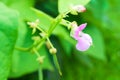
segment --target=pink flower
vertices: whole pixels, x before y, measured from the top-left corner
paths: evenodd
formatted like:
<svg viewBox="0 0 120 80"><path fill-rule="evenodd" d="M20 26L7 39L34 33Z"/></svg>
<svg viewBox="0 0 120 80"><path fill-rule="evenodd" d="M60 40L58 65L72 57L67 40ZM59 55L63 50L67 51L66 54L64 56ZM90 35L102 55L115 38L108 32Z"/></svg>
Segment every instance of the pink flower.
<svg viewBox="0 0 120 80"><path fill-rule="evenodd" d="M83 12L87 11L86 10L86 8L82 5L77 5L72 8L78 12L78 13Z"/></svg>
<svg viewBox="0 0 120 80"><path fill-rule="evenodd" d="M86 51L88 48L89 50L89 48L92 44L92 37L91 39L90 35L87 34L82 32L82 30L86 27L87 23L83 24L79 25L81 26L77 26L77 24L75 25L74 23L75 27L74 25L71 31L71 36L76 40L77 40L76 48L81 51Z"/></svg>
<svg viewBox="0 0 120 80"><path fill-rule="evenodd" d="M74 15L78 15L78 13L85 12L86 10L86 8L82 5L74 5L76 6L71 5L70 9L71 7L71 12L70 13Z"/></svg>

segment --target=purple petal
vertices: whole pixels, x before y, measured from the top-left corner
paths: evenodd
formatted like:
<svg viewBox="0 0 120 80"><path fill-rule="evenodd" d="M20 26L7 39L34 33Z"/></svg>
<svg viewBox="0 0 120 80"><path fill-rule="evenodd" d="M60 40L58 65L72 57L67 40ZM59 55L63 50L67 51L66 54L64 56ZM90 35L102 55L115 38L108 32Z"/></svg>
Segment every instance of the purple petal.
<svg viewBox="0 0 120 80"><path fill-rule="evenodd" d="M77 30L82 31L87 25L87 23L83 23L85 24L81 24L80 27L79 25Z"/></svg>
<svg viewBox="0 0 120 80"><path fill-rule="evenodd" d="M81 51L87 51L85 50L89 49L90 45L91 46L89 42L83 38L80 38L78 41L77 45L76 43L76 48Z"/></svg>
<svg viewBox="0 0 120 80"><path fill-rule="evenodd" d="M92 46L92 40L91 36L85 33L82 33L82 38L83 36L85 40L87 40Z"/></svg>
<svg viewBox="0 0 120 80"><path fill-rule="evenodd" d="M78 27L76 27L72 28L71 32L71 36L77 40L78 40L79 36L79 33L83 31L82 30L86 27L87 23L83 23L85 24L82 24Z"/></svg>
<svg viewBox="0 0 120 80"><path fill-rule="evenodd" d="M79 28L77 28L74 33L74 38L77 40L79 37L79 32L81 32L77 29Z"/></svg>
<svg viewBox="0 0 120 80"><path fill-rule="evenodd" d="M74 34L74 38L77 39L79 38L79 33L86 27L87 23L83 23L85 24L82 24L78 27L76 28Z"/></svg>
<svg viewBox="0 0 120 80"><path fill-rule="evenodd" d="M81 51L86 51L88 48L89 50L89 48L92 44L92 39L88 34L84 33L83 34L82 32L81 37L78 38L78 43L76 44L76 48Z"/></svg>

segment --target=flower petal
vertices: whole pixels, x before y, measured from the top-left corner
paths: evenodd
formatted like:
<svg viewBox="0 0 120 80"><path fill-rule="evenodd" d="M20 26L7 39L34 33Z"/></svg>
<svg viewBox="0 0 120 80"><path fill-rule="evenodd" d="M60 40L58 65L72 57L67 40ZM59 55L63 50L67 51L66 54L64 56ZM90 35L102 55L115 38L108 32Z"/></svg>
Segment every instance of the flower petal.
<svg viewBox="0 0 120 80"><path fill-rule="evenodd" d="M83 12L87 11L86 10L86 8L82 5L75 5L77 6L72 6L73 11L77 11L78 13Z"/></svg>
<svg viewBox="0 0 120 80"><path fill-rule="evenodd" d="M82 35L80 35L92 45L92 39L90 35L82 32Z"/></svg>
<svg viewBox="0 0 120 80"><path fill-rule="evenodd" d="M92 45L83 37L79 38L77 45L76 43L76 48L81 51L86 51L88 49L90 49L88 48Z"/></svg>
<svg viewBox="0 0 120 80"><path fill-rule="evenodd" d="M87 23L83 23L85 24L81 24L80 27L79 25L77 30L82 31L87 25Z"/></svg>
<svg viewBox="0 0 120 80"><path fill-rule="evenodd" d="M85 24L82 24L78 27L74 28L74 33L73 37L77 40L79 37L79 33L83 31L82 30L86 27L87 23L83 23Z"/></svg>

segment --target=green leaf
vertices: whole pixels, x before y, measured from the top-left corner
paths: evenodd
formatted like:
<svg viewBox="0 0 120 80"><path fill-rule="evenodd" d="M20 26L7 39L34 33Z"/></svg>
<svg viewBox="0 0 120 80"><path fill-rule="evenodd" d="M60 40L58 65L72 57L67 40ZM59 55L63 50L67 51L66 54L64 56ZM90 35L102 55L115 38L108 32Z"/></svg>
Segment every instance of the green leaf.
<svg viewBox="0 0 120 80"><path fill-rule="evenodd" d="M61 13L65 12L69 10L71 5L74 5L72 6L77 5L85 5L91 0L58 0L58 9L60 13Z"/></svg>
<svg viewBox="0 0 120 80"><path fill-rule="evenodd" d="M6 4L10 1L8 0L0 0L2 2Z"/></svg>
<svg viewBox="0 0 120 80"><path fill-rule="evenodd" d="M31 30L24 22L24 20L31 21L33 21L37 19L37 18L40 19L40 23L42 24L40 24L44 29L48 29L45 27L49 25L50 25L50 21L45 21L47 20L51 19L50 18L42 12L39 13L39 15L34 11L30 8L33 6L34 2L34 0L21 0L17 1L13 0L8 6L14 9L19 11L21 17L20 20L19 25L20 23L19 28L19 30L17 42L16 46L19 47L30 47L32 45L33 41L31 39L32 35L31 34ZM18 77L23 75L29 73L33 72L37 70L39 66L38 67L38 62L36 60L37 57L29 52L20 51L16 50L15 49L13 54L11 73L9 77ZM42 67L44 68L42 69L46 69L53 70L53 68L51 64L46 50L44 46L41 50L40 48L40 54L44 55L45 56L45 60ZM43 26L44 24L45 26ZM28 13L30 14L27 14Z"/></svg>
<svg viewBox="0 0 120 80"><path fill-rule="evenodd" d="M30 47L32 45L33 41L31 39L32 35L31 34L31 29L27 26L26 25L23 21L25 19L29 20L27 21L32 21L38 18L39 20L40 18L40 26L42 26L42 28L47 29L47 28L42 25L48 26L49 24L50 26L51 18L49 16L40 11L39 12L35 12L35 11L29 8L28 9L30 10L26 10L31 13L33 14L27 15L22 15L21 13L21 16L23 16L20 22L19 31L18 38L16 46L25 47ZM29 73L33 72L37 70L39 66L38 67L38 62L36 60L37 57L29 52L20 51L16 50L14 50L13 58L12 62L13 66L12 65L11 73L10 77L18 77L23 75ZM48 56L47 51L44 46L40 51L39 50L41 56L41 53L44 57L45 55L45 60L42 66L43 68L44 69L53 70L53 68L51 64ZM25 13L24 11L23 14Z"/></svg>
<svg viewBox="0 0 120 80"><path fill-rule="evenodd" d="M29 17L38 17L36 18L40 20L40 25L39 23L40 27L41 27L45 30L48 30L50 25L51 25L51 24L53 20L53 18L41 11L33 8L30 9L33 14ZM28 19L31 20L33 19Z"/></svg>
<svg viewBox="0 0 120 80"><path fill-rule="evenodd" d="M24 51L14 50L12 62L12 65L10 77L19 77L26 74L31 73L38 70L39 66L37 60L36 62L37 57L36 55L31 53L32 52ZM32 36L30 28L27 27L29 26L26 26L21 20L20 23L21 25L19 27L18 39L17 40L16 47L21 47L26 48L30 47L33 43L32 38L31 40ZM42 47L39 51L40 55L45 56L44 63L42 64L42 68L45 69L49 70L53 70L53 68L50 62L47 51L43 45Z"/></svg>
<svg viewBox="0 0 120 80"><path fill-rule="evenodd" d="M87 29L86 27L86 33L90 34L91 38L92 36L93 42L93 46L91 46L89 50L84 53L87 53L89 55L90 55L94 57L102 60L106 60L105 51L105 47L103 37L100 31L95 27L90 27L90 25Z"/></svg>
<svg viewBox="0 0 120 80"><path fill-rule="evenodd" d="M12 8L18 10L23 21L25 20L26 21L35 21L37 19L41 20L40 21L40 25L43 29L47 30L51 23L51 22L53 19L49 16L43 12L33 8L34 2L34 0L24 0L26 1L23 0L18 1L20 2L16 1L9 6Z"/></svg>
<svg viewBox="0 0 120 80"><path fill-rule="evenodd" d="M34 6L34 0L21 0L17 1L15 0L11 3L12 4L8 6L19 11L21 15L20 15L23 19L28 20L26 19L31 19L33 20L38 17L32 15L34 15L34 14L31 10L30 8ZM31 16L32 16L32 17L31 18ZM32 18L33 18L34 19L32 19Z"/></svg>
<svg viewBox="0 0 120 80"><path fill-rule="evenodd" d="M60 44L61 44L63 49L68 56L70 56L72 50L71 50L73 45L68 41L64 39L63 39L60 37L59 36Z"/></svg>
<svg viewBox="0 0 120 80"><path fill-rule="evenodd" d="M17 34L18 30L17 32L18 24L18 13L15 11L6 7L3 3L0 2L0 11L1 9L0 14L0 38L1 36L0 42L1 46L0 44L0 80L7 80L8 75L10 70L11 62L12 54L14 47L14 46L16 42L17 36Z"/></svg>
<svg viewBox="0 0 120 80"><path fill-rule="evenodd" d="M25 22L24 24L24 20L31 21L33 21L37 19L38 18L40 19L40 23L43 24L43 25L42 26L44 29L44 25L43 27L44 23L45 23L45 26L49 24L51 23L49 21L48 24L46 22L47 19L49 19L48 17L46 18L45 19L46 15L44 17L44 13L42 13L41 11L40 16L41 17L37 16L36 12L31 9L32 5L33 7L34 1L35 0L23 0L15 1L17 0L12 0L9 4L8 6L14 9L19 11L21 17L19 23L20 24L19 27L18 31L19 29L18 37L16 45L18 47L30 47L32 45L33 41L31 39L32 35L31 34L31 30L26 24ZM11 72L9 77L18 77L25 74L30 73L37 70L38 68L38 64L36 60L37 57L29 52L20 51L16 50L14 50L14 52L12 56L12 65ZM41 50L40 48L40 54L45 56L45 61L42 66L44 70L45 69L53 70L53 68L51 64L46 50L44 46Z"/></svg>

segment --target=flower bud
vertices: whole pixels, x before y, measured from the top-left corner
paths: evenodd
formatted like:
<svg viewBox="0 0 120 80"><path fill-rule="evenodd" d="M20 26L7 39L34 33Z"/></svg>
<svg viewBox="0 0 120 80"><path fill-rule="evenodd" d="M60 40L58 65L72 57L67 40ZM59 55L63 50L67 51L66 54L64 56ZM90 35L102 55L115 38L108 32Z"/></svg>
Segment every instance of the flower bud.
<svg viewBox="0 0 120 80"><path fill-rule="evenodd" d="M32 33L33 35L36 31L37 26L38 28L39 23L39 19L38 19L34 22L27 22L28 26L29 24L32 29L33 27Z"/></svg>
<svg viewBox="0 0 120 80"><path fill-rule="evenodd" d="M33 36L32 39L34 42L33 44L39 44L37 43L41 40L40 36Z"/></svg>
<svg viewBox="0 0 120 80"><path fill-rule="evenodd" d="M46 40L46 45L49 50L51 47L50 43L47 41Z"/></svg>
<svg viewBox="0 0 120 80"><path fill-rule="evenodd" d="M41 56L37 58L37 60L41 65L44 61L45 56Z"/></svg>
<svg viewBox="0 0 120 80"><path fill-rule="evenodd" d="M70 23L70 29L75 28L78 26L76 21L74 21Z"/></svg>
<svg viewBox="0 0 120 80"><path fill-rule="evenodd" d="M52 48L48 50L50 51L49 52L52 54L56 54L57 52L56 48Z"/></svg>
<svg viewBox="0 0 120 80"><path fill-rule="evenodd" d="M75 9L78 13L82 12L85 12L86 10L86 8L82 5L78 5L74 7L74 11Z"/></svg>
<svg viewBox="0 0 120 80"><path fill-rule="evenodd" d="M40 36L34 36L33 35L32 40L37 41L41 40L40 39Z"/></svg>
<svg viewBox="0 0 120 80"><path fill-rule="evenodd" d="M35 22L27 22L28 26L29 24L31 28L36 28L38 26L39 22L38 18Z"/></svg>
<svg viewBox="0 0 120 80"><path fill-rule="evenodd" d="M46 33L42 32L38 34L42 37L46 37L48 35Z"/></svg>
<svg viewBox="0 0 120 80"><path fill-rule="evenodd" d="M86 8L82 5L78 5L74 6L71 6L71 12L70 13L74 15L78 15L78 13L83 12L87 11L86 10Z"/></svg>

